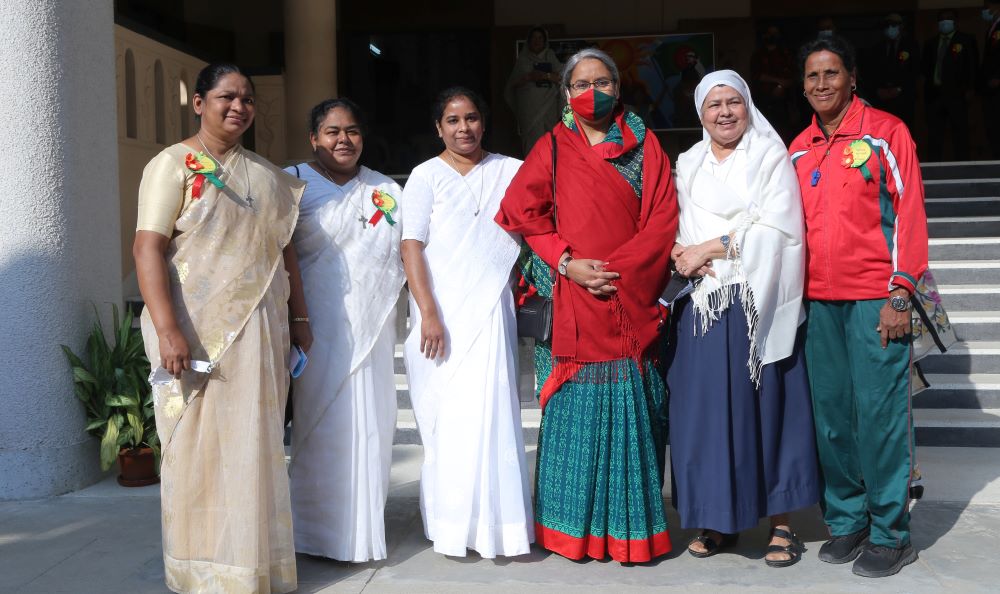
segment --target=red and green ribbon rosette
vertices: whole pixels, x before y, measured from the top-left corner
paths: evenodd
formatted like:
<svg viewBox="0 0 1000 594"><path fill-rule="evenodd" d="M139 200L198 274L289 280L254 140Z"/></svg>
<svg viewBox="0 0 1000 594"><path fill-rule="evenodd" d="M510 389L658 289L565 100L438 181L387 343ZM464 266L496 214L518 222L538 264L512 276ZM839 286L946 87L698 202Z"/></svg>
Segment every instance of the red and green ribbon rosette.
<svg viewBox="0 0 1000 594"><path fill-rule="evenodd" d="M872 173L866 165L873 153L873 149L871 144L865 140L853 140L844 150L844 157L842 163L845 168L858 168L866 182L873 179Z"/></svg>
<svg viewBox="0 0 1000 594"><path fill-rule="evenodd" d="M185 158L185 164L187 169L195 173L195 177L192 187L192 198L196 199L200 198L205 180L207 179L211 184L220 189L226 185L216 176L218 167L215 161L203 152L197 153L188 153Z"/></svg>
<svg viewBox="0 0 1000 594"><path fill-rule="evenodd" d="M372 204L378 209L368 222L374 227L381 219L383 215L390 225L395 225L395 222L390 214L398 207L396 201L391 195L384 191L376 188L372 193L371 198Z"/></svg>

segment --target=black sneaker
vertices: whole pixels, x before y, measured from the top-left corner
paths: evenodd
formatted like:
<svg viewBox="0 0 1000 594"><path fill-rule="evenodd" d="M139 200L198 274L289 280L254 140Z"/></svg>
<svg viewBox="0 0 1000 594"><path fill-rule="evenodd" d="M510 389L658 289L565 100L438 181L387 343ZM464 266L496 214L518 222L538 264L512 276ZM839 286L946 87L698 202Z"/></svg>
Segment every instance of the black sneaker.
<svg viewBox="0 0 1000 594"><path fill-rule="evenodd" d="M868 542L869 528L867 527L854 533L842 536L836 536L824 543L821 547L818 554L818 559L824 562L834 564L843 564L855 560L862 551Z"/></svg>
<svg viewBox="0 0 1000 594"><path fill-rule="evenodd" d="M903 548L895 548L879 545L868 545L853 566L853 573L860 576L875 578L891 576L899 572L901 568L917 560L917 553L908 542Z"/></svg>

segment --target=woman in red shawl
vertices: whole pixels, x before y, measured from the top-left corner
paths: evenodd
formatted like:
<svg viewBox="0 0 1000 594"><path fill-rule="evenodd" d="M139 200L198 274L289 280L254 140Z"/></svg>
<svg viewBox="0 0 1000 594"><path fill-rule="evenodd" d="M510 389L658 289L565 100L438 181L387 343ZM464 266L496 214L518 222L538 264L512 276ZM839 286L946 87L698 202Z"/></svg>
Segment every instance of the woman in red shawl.
<svg viewBox="0 0 1000 594"><path fill-rule="evenodd" d="M618 103L619 75L612 58L597 49L584 49L568 60L561 79L569 102L561 123L535 145L509 187L495 220L508 231L522 234L529 248L521 269L534 289L555 299L552 345L539 345L538 367L544 380L540 397L543 410L536 477L536 542L571 559L611 557L620 562L643 562L668 552L671 548L661 494L666 430L664 383L658 359L660 311L656 301L667 283L669 250L675 239L678 210L669 163L659 144L635 114L624 112ZM556 200L552 194L552 142L556 143Z"/></svg>

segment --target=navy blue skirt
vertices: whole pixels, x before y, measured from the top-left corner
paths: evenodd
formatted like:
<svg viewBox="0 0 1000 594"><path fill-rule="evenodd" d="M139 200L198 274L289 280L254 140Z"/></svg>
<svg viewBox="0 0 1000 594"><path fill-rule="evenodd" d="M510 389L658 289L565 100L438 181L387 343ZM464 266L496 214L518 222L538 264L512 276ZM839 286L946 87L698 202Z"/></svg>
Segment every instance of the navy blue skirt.
<svg viewBox="0 0 1000 594"><path fill-rule="evenodd" d="M670 452L672 472L672 498L684 528L710 529L732 534L756 526L761 518L800 509L819 502L820 484L809 386L803 349L804 324L801 328L791 357L763 366L759 390L750 382L748 324L738 297L704 335L694 333L697 317L689 298L683 299L675 310L667 354L667 382L669 393Z"/></svg>

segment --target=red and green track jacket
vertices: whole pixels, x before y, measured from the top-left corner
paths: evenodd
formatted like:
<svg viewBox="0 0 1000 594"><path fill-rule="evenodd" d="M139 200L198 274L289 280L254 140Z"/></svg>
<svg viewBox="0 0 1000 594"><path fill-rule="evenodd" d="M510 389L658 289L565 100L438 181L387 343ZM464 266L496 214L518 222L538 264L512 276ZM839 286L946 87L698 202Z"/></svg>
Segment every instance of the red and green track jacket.
<svg viewBox="0 0 1000 594"><path fill-rule="evenodd" d="M892 286L903 286L912 293L928 262L928 238L923 185L914 143L906 126L897 117L866 105L855 96L848 111L836 132L828 140L816 120L792 142L789 149L801 189L806 227L807 263L805 296L815 300L857 300L885 298Z"/></svg>

